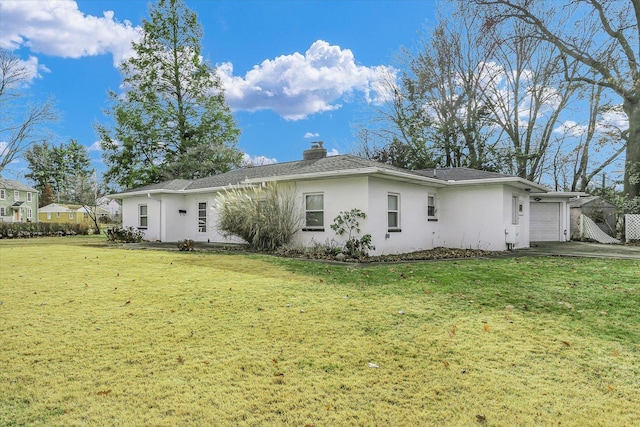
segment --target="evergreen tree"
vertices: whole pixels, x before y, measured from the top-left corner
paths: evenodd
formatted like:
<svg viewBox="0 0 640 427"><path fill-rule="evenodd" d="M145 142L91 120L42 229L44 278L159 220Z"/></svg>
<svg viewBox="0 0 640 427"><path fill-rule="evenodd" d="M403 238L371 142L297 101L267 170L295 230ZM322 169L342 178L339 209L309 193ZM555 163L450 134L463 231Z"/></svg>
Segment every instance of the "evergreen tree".
<svg viewBox="0 0 640 427"><path fill-rule="evenodd" d="M150 19L143 21L142 40L133 43L134 56L123 63L120 69L123 76L124 94L108 93L112 104L106 114L113 119L113 126L98 125L96 129L102 141L103 157L107 168L105 179L108 183L124 189L175 178L189 179L227 171L240 164L242 155L235 147L240 134L225 100L221 83L214 70L202 57L200 41L203 33L195 13L188 9L182 0L161 0L150 9Z"/></svg>
<svg viewBox="0 0 640 427"><path fill-rule="evenodd" d="M39 207L47 206L55 202L55 199L53 191L51 185L47 182L41 192L41 196L39 200Z"/></svg>

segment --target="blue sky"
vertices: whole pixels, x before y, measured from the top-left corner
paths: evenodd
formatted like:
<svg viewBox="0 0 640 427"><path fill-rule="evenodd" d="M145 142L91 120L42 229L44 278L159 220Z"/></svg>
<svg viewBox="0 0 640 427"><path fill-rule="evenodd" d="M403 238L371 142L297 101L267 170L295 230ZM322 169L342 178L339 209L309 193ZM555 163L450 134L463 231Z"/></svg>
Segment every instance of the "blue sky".
<svg viewBox="0 0 640 427"><path fill-rule="evenodd" d="M229 102L242 133L238 147L257 163L298 160L311 141L323 140L330 153L347 153L355 147L354 125L365 120L377 98L376 82L382 73L393 71L394 57L402 46L411 46L417 43L420 30L435 20L437 0L283 1L238 1L185 0L188 7L197 13L204 30L202 44L204 57L220 67ZM116 66L129 49L130 42L138 33L142 19L148 17L148 0L0 0L0 46L10 50L24 61L31 73L29 91L35 100L54 97L61 120L52 127L56 144L74 138L88 147L95 166L102 171L101 156L92 124L107 121L102 112L106 104L108 90L117 90L122 80ZM3 171L4 177L21 179L26 170L24 160L19 160Z"/></svg>

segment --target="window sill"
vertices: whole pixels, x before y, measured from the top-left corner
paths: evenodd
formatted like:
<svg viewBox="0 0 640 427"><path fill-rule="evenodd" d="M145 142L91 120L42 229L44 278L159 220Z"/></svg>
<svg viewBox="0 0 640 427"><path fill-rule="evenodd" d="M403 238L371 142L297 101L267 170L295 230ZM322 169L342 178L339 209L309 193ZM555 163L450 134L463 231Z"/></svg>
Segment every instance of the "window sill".
<svg viewBox="0 0 640 427"><path fill-rule="evenodd" d="M149 228L147 227L138 227L138 230L146 230Z"/></svg>
<svg viewBox="0 0 640 427"><path fill-rule="evenodd" d="M394 229L388 229L389 234L390 233L394 233L401 232L402 230L398 228Z"/></svg>
<svg viewBox="0 0 640 427"><path fill-rule="evenodd" d="M438 218L428 218L428 222L438 222Z"/></svg>
<svg viewBox="0 0 640 427"><path fill-rule="evenodd" d="M326 230L323 228L302 228L302 231L309 232L323 232Z"/></svg>

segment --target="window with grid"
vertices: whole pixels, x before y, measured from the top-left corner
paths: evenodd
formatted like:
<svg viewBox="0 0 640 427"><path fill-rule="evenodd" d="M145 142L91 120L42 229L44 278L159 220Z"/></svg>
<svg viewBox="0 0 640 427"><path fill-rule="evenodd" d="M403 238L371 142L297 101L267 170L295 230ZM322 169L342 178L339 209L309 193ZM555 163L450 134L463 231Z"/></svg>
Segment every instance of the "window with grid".
<svg viewBox="0 0 640 427"><path fill-rule="evenodd" d="M137 228L143 229L147 229L148 225L148 212L147 205L139 205L139 227Z"/></svg>
<svg viewBox="0 0 640 427"><path fill-rule="evenodd" d="M198 231L201 232L206 232L207 230L207 203L205 202L199 202L198 205Z"/></svg>
<svg viewBox="0 0 640 427"><path fill-rule="evenodd" d="M398 194L388 193L388 230L400 230L400 198Z"/></svg>
<svg viewBox="0 0 640 427"><path fill-rule="evenodd" d="M428 194L427 199L428 205L427 203L428 217L431 218L435 218L436 216L436 200L435 195L429 195Z"/></svg>
<svg viewBox="0 0 640 427"><path fill-rule="evenodd" d="M316 193L312 194L305 194L305 230L324 230L324 195L321 193Z"/></svg>

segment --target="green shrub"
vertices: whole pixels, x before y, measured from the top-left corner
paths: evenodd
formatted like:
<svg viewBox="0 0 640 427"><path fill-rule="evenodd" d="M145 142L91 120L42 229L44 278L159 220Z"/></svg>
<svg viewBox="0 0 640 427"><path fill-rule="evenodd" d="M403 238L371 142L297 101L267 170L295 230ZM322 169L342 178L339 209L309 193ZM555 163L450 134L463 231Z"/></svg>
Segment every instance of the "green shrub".
<svg viewBox="0 0 640 427"><path fill-rule="evenodd" d="M89 229L87 225L83 224L50 223L30 222L12 223L10 222L0 222L0 238L26 238L41 237L64 236L87 235Z"/></svg>
<svg viewBox="0 0 640 427"><path fill-rule="evenodd" d="M218 227L226 237L232 235L242 238L254 249L272 251L290 242L296 231L300 228L301 220L301 212L296 200L294 191L289 187L281 188L272 183L265 186L254 186L243 188L229 188L224 194L219 196L216 205L218 212Z"/></svg>
<svg viewBox="0 0 640 427"><path fill-rule="evenodd" d="M375 246L372 245L372 238L370 234L366 234L359 238L357 237L360 233L360 219L366 219L366 214L359 209L354 208L349 211L340 212L330 227L335 231L338 236L345 236L346 234L347 239L344 245L343 252L347 257L354 258L358 258L368 257L368 250L375 250Z"/></svg>
<svg viewBox="0 0 640 427"><path fill-rule="evenodd" d="M107 236L108 241L116 242L129 243L135 243L143 241L144 234L142 231L137 229L133 227L126 227L122 228L118 226L107 229L105 232Z"/></svg>

